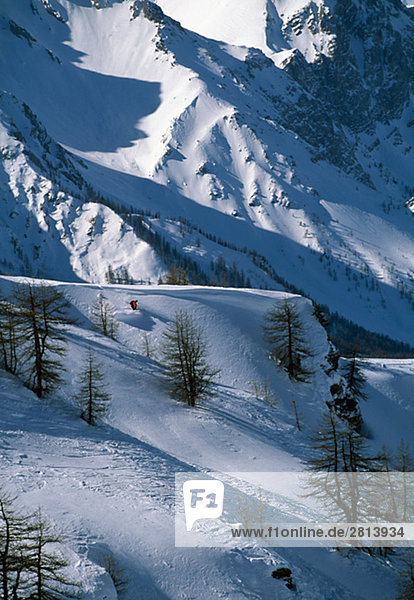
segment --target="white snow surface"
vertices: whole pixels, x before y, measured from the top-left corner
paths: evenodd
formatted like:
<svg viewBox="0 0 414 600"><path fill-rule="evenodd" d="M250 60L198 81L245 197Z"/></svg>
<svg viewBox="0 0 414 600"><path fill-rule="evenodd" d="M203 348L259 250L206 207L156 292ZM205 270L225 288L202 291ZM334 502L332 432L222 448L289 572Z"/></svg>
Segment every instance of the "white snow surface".
<svg viewBox="0 0 414 600"><path fill-rule="evenodd" d="M65 382L59 391L40 401L14 377L0 372L0 440L1 484L19 497L19 505L28 510L40 505L67 537L67 551L76 573L83 582L85 600L115 600L116 595L110 580L98 563L100 554L109 548L129 576L126 600L195 599L227 598L232 600L290 598L292 593L271 577L272 569L287 565L293 572L298 597L314 600L374 600L393 597L397 573L387 562L356 556L346 560L326 549L260 549L248 544L232 550L174 548L174 473L180 471L301 471L309 449L309 437L324 408L334 376L328 378L319 368L329 347L325 332L313 317L311 303L300 297L293 297L307 326L307 337L314 353L309 365L317 372L310 384L294 384L270 362L262 337L261 323L268 308L288 296L275 291L168 286L109 286L51 282L70 298L79 325L69 327ZM177 310L188 309L205 332L209 348L209 362L222 370L216 381L213 397L193 410L170 398L162 381L158 358L162 332ZM365 360L369 399L362 407L372 452L385 443L395 448L400 437L411 438L414 417L410 391L414 369L413 360ZM104 366L107 388L112 395L111 410L100 427L90 427L80 419L75 398L79 374L88 345ZM105 338L90 326L91 305L100 293L115 309L120 328L118 342ZM252 381L268 381L278 400L277 408L254 397ZM8 294L21 279L0 277L1 293ZM296 431L290 398L295 397L304 431ZM128 303L134 297L142 310L136 314L129 309ZM146 356L143 334L147 334L152 356Z"/></svg>

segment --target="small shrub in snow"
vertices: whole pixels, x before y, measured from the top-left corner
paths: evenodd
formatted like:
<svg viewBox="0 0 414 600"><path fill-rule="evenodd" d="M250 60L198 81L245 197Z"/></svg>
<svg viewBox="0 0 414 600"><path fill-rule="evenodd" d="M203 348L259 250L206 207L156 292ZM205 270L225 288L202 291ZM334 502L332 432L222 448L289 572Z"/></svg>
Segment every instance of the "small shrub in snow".
<svg viewBox="0 0 414 600"><path fill-rule="evenodd" d="M260 382L253 380L252 384L252 388L255 398L259 400L263 400L272 407L275 407L279 404L271 388L268 380Z"/></svg>
<svg viewBox="0 0 414 600"><path fill-rule="evenodd" d="M115 340L118 332L118 324L115 317L115 310L100 294L93 305L92 310L92 319L95 326L106 336Z"/></svg>
<svg viewBox="0 0 414 600"><path fill-rule="evenodd" d="M123 597L126 593L129 582L129 580L125 572L125 570L120 563L116 558L112 551L108 550L99 557L98 562L105 570L110 577L116 590L118 598Z"/></svg>

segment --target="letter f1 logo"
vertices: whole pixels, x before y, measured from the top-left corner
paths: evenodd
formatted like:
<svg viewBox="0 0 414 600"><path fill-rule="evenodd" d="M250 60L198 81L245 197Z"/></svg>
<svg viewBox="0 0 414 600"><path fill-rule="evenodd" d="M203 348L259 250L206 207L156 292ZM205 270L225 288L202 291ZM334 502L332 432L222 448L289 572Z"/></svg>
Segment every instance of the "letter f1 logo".
<svg viewBox="0 0 414 600"><path fill-rule="evenodd" d="M224 491L224 484L220 480L192 480L186 481L183 485L184 504L186 520L186 527L187 531L191 531L194 524L197 520L204 518L215 519L220 517L223 511Z"/></svg>

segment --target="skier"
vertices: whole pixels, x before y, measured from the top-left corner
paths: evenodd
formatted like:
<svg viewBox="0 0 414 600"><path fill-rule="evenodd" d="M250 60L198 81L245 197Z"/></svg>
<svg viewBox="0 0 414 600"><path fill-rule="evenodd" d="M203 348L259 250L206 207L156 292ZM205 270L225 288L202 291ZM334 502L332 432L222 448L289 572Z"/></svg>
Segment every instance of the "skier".
<svg viewBox="0 0 414 600"><path fill-rule="evenodd" d="M137 310L138 308L137 302L136 300L132 300L130 303L131 309L133 310Z"/></svg>

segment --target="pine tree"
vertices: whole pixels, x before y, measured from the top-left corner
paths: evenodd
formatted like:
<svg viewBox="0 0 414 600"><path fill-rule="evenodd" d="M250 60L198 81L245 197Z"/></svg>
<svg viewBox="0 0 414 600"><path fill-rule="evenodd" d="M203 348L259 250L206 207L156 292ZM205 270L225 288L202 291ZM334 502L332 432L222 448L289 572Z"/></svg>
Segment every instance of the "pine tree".
<svg viewBox="0 0 414 600"><path fill-rule="evenodd" d="M63 572L69 564L57 550L62 541L42 515L40 509L33 515L22 514L14 508L14 499L0 489L0 597L4 600L21 600L25 598L32 600L54 600L75 597L74 593L79 585L68 580Z"/></svg>
<svg viewBox="0 0 414 600"><path fill-rule="evenodd" d="M372 470L374 464L374 460L367 456L367 448L365 438L361 436L359 432L352 427L348 425L345 430L341 440L341 453L343 468L342 470L346 472L355 472L368 471Z"/></svg>
<svg viewBox="0 0 414 600"><path fill-rule="evenodd" d="M399 588L398 592L396 596L396 600L414 600L414 562L411 547L406 550L405 556L403 556L401 560L403 569L402 567L401 574L399 584Z"/></svg>
<svg viewBox="0 0 414 600"><path fill-rule="evenodd" d="M358 517L364 509L364 505L360 505L361 492L360 483L357 477L351 476L345 478L336 474L345 473L356 473L362 471L369 471L372 467L372 461L367 456L365 441L357 432L335 414L331 407L327 414L323 415L321 422L311 438L312 451L308 461L308 468L313 474L310 478L311 495L318 497L330 510L331 514L341 518L345 517L348 522L358 522Z"/></svg>
<svg viewBox="0 0 414 600"><path fill-rule="evenodd" d="M79 380L80 386L80 390L77 399L80 407L82 411L81 416L88 424L93 425L107 413L111 400L111 396L105 391L104 378L101 365L96 360L90 348L89 347L84 367Z"/></svg>
<svg viewBox="0 0 414 600"><path fill-rule="evenodd" d="M305 327L300 317L296 303L290 300L285 300L282 304L276 303L268 312L265 316L264 332L267 340L271 347L271 355L274 360L280 364L283 369L287 371L290 379L303 382L309 381L311 372L303 367L302 361L307 358L312 356L312 352L308 347L305 341Z"/></svg>
<svg viewBox="0 0 414 600"><path fill-rule="evenodd" d="M26 377L26 384L40 397L55 388L61 380L61 373L64 368L62 359L66 352L66 346L65 331L67 326L75 323L74 319L70 318L68 314L70 305L64 294L54 287L42 283L38 285L28 283L20 286L14 293L18 310L17 314L19 335L19 349L24 361L24 370Z"/></svg>
<svg viewBox="0 0 414 600"><path fill-rule="evenodd" d="M397 499L398 488L401 481L400 477L395 478L392 473L393 469L394 458L391 449L383 444L381 450L375 460L375 470L379 472L383 472L386 474L386 478L388 489L388 496L389 500L387 510L387 514L381 515L384 520L388 520L390 522L398 522ZM383 484L383 480L380 480L380 493L384 494Z"/></svg>
<svg viewBox="0 0 414 600"><path fill-rule="evenodd" d="M397 453L395 458L394 465L395 470L401 472L410 472L414 471L414 460L411 454L409 444L402 438L397 449Z"/></svg>
<svg viewBox="0 0 414 600"><path fill-rule="evenodd" d="M124 569L111 550L108 550L101 555L98 559L98 563L103 567L110 577L116 590L118 599L122 598L127 591L128 585L130 581Z"/></svg>
<svg viewBox="0 0 414 600"><path fill-rule="evenodd" d="M393 466L394 460L393 454L391 450L387 445L383 444L379 453L377 457L376 469L377 471L390 472L393 470Z"/></svg>
<svg viewBox="0 0 414 600"><path fill-rule="evenodd" d="M57 547L62 543L62 538L55 532L50 524L43 516L40 508L36 514L33 523L33 531L29 538L29 547L28 556L26 560L29 572L32 574L34 591L30 597L36 600L48 600L70 598L75 598L77 584L69 579L65 576L65 570L69 564L59 551L57 551Z"/></svg>
<svg viewBox="0 0 414 600"><path fill-rule="evenodd" d="M354 398L358 399L366 400L367 396L363 389L366 382L366 377L362 372L358 363L355 352L354 351L352 359L348 361L343 371L343 376L346 382L347 390L352 394Z"/></svg>
<svg viewBox="0 0 414 600"><path fill-rule="evenodd" d="M165 377L169 385L172 396L194 407L198 401L210 395L214 376L220 371L211 368L207 362L207 347L202 329L196 326L194 320L186 310L181 310L176 313L174 320L167 327L163 334L162 358Z"/></svg>
<svg viewBox="0 0 414 600"><path fill-rule="evenodd" d="M347 422L355 431L360 432L362 428L363 420L358 402L350 391L346 386L342 378L338 383L335 383L330 386L330 390L332 398L332 402L328 404L333 407L338 417Z"/></svg>
<svg viewBox="0 0 414 600"><path fill-rule="evenodd" d="M96 327L106 336L116 340L118 329L118 324L115 317L116 313L114 308L103 298L102 294L99 294L92 307L92 319Z"/></svg>
<svg viewBox="0 0 414 600"><path fill-rule="evenodd" d="M188 285L188 279L186 271L180 266L173 265L169 270L165 278L165 283L169 285Z"/></svg>
<svg viewBox="0 0 414 600"><path fill-rule="evenodd" d="M132 276L130 275L127 267L123 267L121 271L121 274L119 283L127 285L132 285L134 284L134 280Z"/></svg>
<svg viewBox="0 0 414 600"><path fill-rule="evenodd" d="M326 359L330 366L330 369L327 370L327 373L329 376L332 371L337 371L339 364L340 354L338 351L330 341L329 344L329 350L327 356L326 354Z"/></svg>
<svg viewBox="0 0 414 600"><path fill-rule="evenodd" d="M321 421L311 438L312 453L308 459L308 466L310 470L326 471L331 472L352 472L367 471L371 470L373 463L372 459L367 457L366 443L364 438L344 421L337 416L331 407L322 417Z"/></svg>
<svg viewBox="0 0 414 600"><path fill-rule="evenodd" d="M109 264L105 276L106 281L108 284L112 284L116 283L116 277L111 264Z"/></svg>
<svg viewBox="0 0 414 600"><path fill-rule="evenodd" d="M3 600L12 600L20 588L22 579L22 574L25 564L22 559L23 551L27 529L27 520L14 509L13 505L14 499L2 490L0 490L0 580L2 596Z"/></svg>
<svg viewBox="0 0 414 600"><path fill-rule="evenodd" d="M18 306L7 300L0 300L0 365L7 371L13 374L17 373L19 365L19 347L22 341L20 336L20 332L18 324Z"/></svg>
<svg viewBox="0 0 414 600"><path fill-rule="evenodd" d="M341 442L343 435L343 425L332 410L328 410L328 412L323 414L320 422L311 439L312 453L308 460L308 468L313 471L317 471L338 472L342 470L342 466L340 453L341 449Z"/></svg>
<svg viewBox="0 0 414 600"><path fill-rule="evenodd" d="M403 439L401 439L397 451L393 466L396 471L403 474L414 472L414 460L410 452L409 444ZM404 522L408 522L408 515L412 515L413 505L412 490L410 490L406 476L402 474L402 489L400 490L402 502L402 517Z"/></svg>
<svg viewBox="0 0 414 600"><path fill-rule="evenodd" d="M312 450L308 460L308 469L311 473L308 484L310 491L309 496L316 497L328 511L331 517L346 514L349 508L344 496L344 491L341 479L337 475L343 468L341 451L344 434L344 424L335 414L332 409L324 414L311 439Z"/></svg>
<svg viewBox="0 0 414 600"><path fill-rule="evenodd" d="M327 316L323 311L321 306L317 303L313 301L313 314L315 317L317 319L324 329L327 329L329 324L329 320Z"/></svg>

